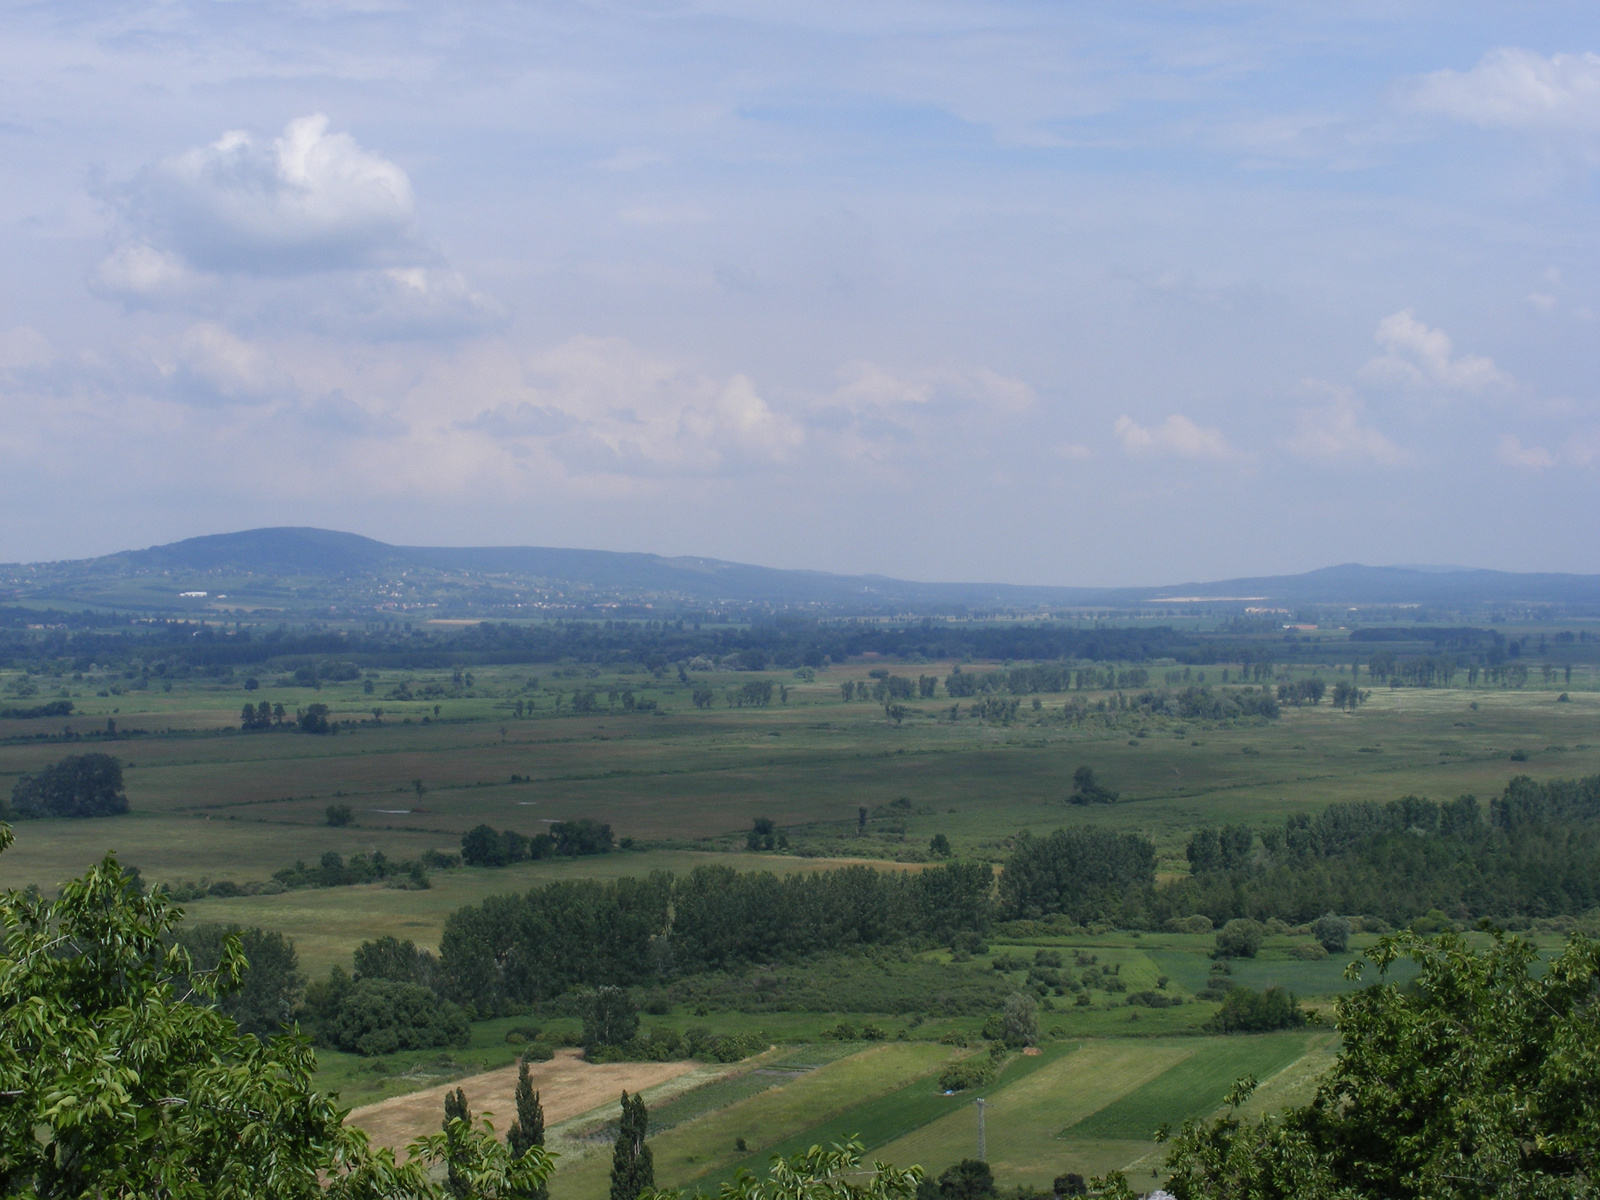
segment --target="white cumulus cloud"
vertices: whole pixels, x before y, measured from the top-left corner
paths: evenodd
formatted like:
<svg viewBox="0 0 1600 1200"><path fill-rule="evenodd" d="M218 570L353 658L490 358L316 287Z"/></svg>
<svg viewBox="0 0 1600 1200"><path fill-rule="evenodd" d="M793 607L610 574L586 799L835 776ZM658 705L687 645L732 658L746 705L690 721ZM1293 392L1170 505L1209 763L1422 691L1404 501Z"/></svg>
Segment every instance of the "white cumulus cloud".
<svg viewBox="0 0 1600 1200"><path fill-rule="evenodd" d="M1417 319L1413 310L1406 309L1383 318L1378 324L1374 337L1384 353L1362 367L1361 377L1369 382L1420 390L1475 393L1515 388L1515 381L1488 357L1466 353L1457 354L1451 338L1444 332Z"/></svg>
<svg viewBox="0 0 1600 1200"><path fill-rule="evenodd" d="M152 255L178 259L202 271L276 276L340 269L412 265L425 258L414 238L414 206L410 180L399 166L361 147L349 133L330 132L326 115L315 114L290 121L281 136L264 142L243 131L229 131L209 145L196 147L146 168L114 196L118 209L134 233L134 246L120 252L128 287L148 287L165 279L173 269Z"/></svg>
<svg viewBox="0 0 1600 1200"><path fill-rule="evenodd" d="M1124 414L1112 426L1127 453L1145 455L1164 455L1195 459L1227 459L1243 457L1217 428L1199 426L1189 418L1180 414L1171 414L1160 425L1145 427Z"/></svg>
<svg viewBox="0 0 1600 1200"><path fill-rule="evenodd" d="M1490 51L1468 71L1443 70L1427 74L1418 81L1412 99L1419 109L1486 128L1600 133L1600 56L1594 53L1542 55L1526 49L1507 47Z"/></svg>

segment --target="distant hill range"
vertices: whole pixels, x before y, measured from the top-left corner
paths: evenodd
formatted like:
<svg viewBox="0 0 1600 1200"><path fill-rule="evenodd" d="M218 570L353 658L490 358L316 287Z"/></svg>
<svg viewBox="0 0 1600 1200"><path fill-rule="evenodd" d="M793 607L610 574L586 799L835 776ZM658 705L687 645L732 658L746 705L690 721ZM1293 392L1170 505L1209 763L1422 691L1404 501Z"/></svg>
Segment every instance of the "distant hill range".
<svg viewBox="0 0 1600 1200"><path fill-rule="evenodd" d="M398 547L358 535L313 528L277 527L201 537L92 559L0 567L0 598L171 610L219 605L295 609L321 605L354 611L382 606L482 613L529 606L582 607L602 602L806 606L862 611L1183 605L1295 608L1306 605L1411 605L1463 609L1500 605L1600 606L1600 576L1427 567L1339 565L1299 574L1128 588L1051 587L988 583L922 583L884 577L769 568L705 558L538 547Z"/></svg>

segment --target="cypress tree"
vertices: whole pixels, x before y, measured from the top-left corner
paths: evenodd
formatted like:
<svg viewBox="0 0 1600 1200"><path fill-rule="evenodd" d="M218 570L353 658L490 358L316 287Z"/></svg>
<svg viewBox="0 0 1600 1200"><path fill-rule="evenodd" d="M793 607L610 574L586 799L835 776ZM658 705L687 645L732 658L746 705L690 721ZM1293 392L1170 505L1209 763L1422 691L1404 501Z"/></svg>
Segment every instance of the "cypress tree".
<svg viewBox="0 0 1600 1200"><path fill-rule="evenodd" d="M520 1158L533 1146L545 1146L545 1119L539 1093L532 1088L527 1061L523 1060L519 1065L519 1075L516 1089L517 1121L508 1131L507 1142L514 1158ZM548 1186L542 1183L538 1188L526 1194L526 1200L548 1200Z"/></svg>
<svg viewBox="0 0 1600 1200"><path fill-rule="evenodd" d="M610 1200L636 1200L643 1191L654 1187L653 1156L646 1142L648 1127L648 1115L641 1096L630 1097L624 1090L621 1102L622 1113L614 1153L611 1175Z"/></svg>

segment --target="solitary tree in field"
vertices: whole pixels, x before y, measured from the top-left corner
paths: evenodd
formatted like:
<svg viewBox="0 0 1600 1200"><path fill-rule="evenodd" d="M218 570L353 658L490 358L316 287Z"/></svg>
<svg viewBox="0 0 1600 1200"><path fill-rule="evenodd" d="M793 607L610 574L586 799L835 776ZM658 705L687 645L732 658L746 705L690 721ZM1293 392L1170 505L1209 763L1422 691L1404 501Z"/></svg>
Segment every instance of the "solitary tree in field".
<svg viewBox="0 0 1600 1200"><path fill-rule="evenodd" d="M1082 764L1073 774L1074 789L1069 798L1072 804L1115 803L1118 798L1118 793L1110 790L1100 783L1091 767Z"/></svg>

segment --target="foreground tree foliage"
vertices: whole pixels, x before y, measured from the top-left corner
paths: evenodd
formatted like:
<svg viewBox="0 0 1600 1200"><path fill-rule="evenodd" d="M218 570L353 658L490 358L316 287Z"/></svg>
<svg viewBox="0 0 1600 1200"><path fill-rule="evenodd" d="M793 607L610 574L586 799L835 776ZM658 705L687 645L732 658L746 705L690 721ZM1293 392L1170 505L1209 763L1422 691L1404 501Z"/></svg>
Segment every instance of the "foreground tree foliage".
<svg viewBox="0 0 1600 1200"><path fill-rule="evenodd" d="M1406 988L1385 982L1345 995L1336 1006L1343 1044L1336 1064L1306 1107L1251 1122L1232 1113L1212 1122L1188 1122L1172 1140L1170 1190L1181 1200L1407 1200L1460 1200L1486 1196L1557 1197L1594 1196L1600 1153L1600 945L1576 936L1543 973L1535 973L1536 949L1530 942L1498 933L1486 951L1476 953L1462 937L1448 933L1430 941L1406 932L1382 940L1367 953L1382 973L1402 957L1416 961L1422 973ZM1244 1080L1229 1100L1241 1104L1255 1081Z"/></svg>
<svg viewBox="0 0 1600 1200"><path fill-rule="evenodd" d="M199 972L174 934L183 914L161 894L142 896L132 879L109 854L93 871L67 884L56 901L12 890L0 896L0 1195L22 1197L160 1197L172 1200L326 1197L353 1200L442 1200L445 1190L430 1178L429 1166L449 1161L477 1200L529 1195L549 1177L551 1158L541 1147L530 1147L514 1160L488 1126L464 1123L414 1143L404 1164L387 1149L372 1150L363 1132L343 1125L345 1110L310 1085L315 1059L306 1039L284 1032L264 1043L207 1002L235 988L248 965L236 936L226 940L216 970ZM15 840L9 827L0 824L0 853Z"/></svg>
<svg viewBox="0 0 1600 1200"><path fill-rule="evenodd" d="M922 1167L898 1168L876 1161L870 1170L862 1169L861 1158L864 1148L858 1139L826 1149L816 1145L790 1158L774 1155L767 1177L761 1178L742 1168L733 1182L722 1184L718 1200L913 1200L923 1175ZM645 1190L638 1200L684 1200L685 1194L679 1190Z"/></svg>

